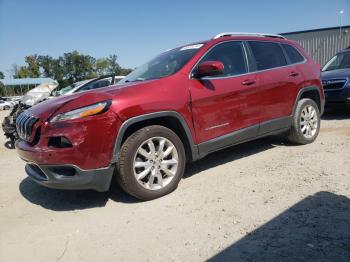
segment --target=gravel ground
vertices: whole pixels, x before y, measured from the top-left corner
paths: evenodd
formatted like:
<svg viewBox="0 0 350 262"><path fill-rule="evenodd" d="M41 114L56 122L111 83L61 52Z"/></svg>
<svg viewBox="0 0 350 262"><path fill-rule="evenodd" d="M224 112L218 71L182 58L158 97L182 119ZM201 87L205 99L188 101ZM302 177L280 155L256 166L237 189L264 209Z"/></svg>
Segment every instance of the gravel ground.
<svg viewBox="0 0 350 262"><path fill-rule="evenodd" d="M282 137L270 137L244 144L216 153L188 166L185 176L175 193L153 201L140 202L128 196L116 187L109 193L99 193L91 191L63 191L47 189L37 185L26 177L23 163L17 156L15 150L6 148L4 137L0 137L0 261L46 261L201 261L205 260L224 261L350 261L350 112L339 112L325 115L320 134L315 143L304 146L295 146L285 143ZM8 113L0 112L0 121Z"/></svg>

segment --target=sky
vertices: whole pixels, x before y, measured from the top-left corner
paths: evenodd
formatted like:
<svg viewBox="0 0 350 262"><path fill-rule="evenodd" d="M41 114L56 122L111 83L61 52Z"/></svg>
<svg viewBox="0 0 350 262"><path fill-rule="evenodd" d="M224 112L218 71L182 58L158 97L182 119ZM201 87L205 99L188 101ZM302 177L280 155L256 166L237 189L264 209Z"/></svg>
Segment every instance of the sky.
<svg viewBox="0 0 350 262"><path fill-rule="evenodd" d="M228 31L278 33L328 27L339 26L342 15L342 25L350 25L350 0L295 0L291 1L253 0L245 1L223 0L171 0L138 0L119 1L107 0L0 0L0 69L8 78L12 64L24 65L24 56L35 54L57 57L66 52L76 50L82 53L91 55L97 58L117 53L120 66L131 68L137 67L161 52L188 43L209 39L218 33ZM341 16L340 9L344 12Z"/></svg>

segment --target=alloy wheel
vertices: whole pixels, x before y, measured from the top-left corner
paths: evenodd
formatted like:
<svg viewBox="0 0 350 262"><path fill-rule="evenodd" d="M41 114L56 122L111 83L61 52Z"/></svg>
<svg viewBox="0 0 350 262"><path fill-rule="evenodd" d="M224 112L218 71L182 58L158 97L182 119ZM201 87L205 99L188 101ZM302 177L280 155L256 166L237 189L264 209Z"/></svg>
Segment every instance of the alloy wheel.
<svg viewBox="0 0 350 262"><path fill-rule="evenodd" d="M134 175L138 183L143 187L149 190L158 190L163 188L169 184L175 176L178 168L178 164L179 160L178 153L176 148L172 142L166 138L162 137L152 137L142 143L139 147L134 157L133 165L133 169Z"/></svg>
<svg viewBox="0 0 350 262"><path fill-rule="evenodd" d="M301 131L304 137L308 138L312 138L316 133L318 128L318 117L316 111L316 110L313 106L309 105L308 105L303 108L303 109L301 113L300 120L300 125Z"/></svg>

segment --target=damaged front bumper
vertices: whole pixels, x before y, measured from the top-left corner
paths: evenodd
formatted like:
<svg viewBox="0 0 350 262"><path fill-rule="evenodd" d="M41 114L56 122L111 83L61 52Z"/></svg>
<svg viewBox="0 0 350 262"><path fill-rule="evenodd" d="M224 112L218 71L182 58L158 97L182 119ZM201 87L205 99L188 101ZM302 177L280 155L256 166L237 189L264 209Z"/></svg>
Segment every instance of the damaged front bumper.
<svg viewBox="0 0 350 262"><path fill-rule="evenodd" d="M108 191L110 186L114 171L114 165L111 165L105 168L102 168L90 170L83 170L76 166L72 165L40 165L33 163L28 162L25 167L25 171L32 180L41 185L47 187L56 189L79 190L87 189L91 189L95 190L99 192L103 192Z"/></svg>
<svg viewBox="0 0 350 262"><path fill-rule="evenodd" d="M111 157L113 153L114 144L106 140L97 139L98 135L110 137L115 137L120 123L113 113L107 114L95 116L93 120L83 119L80 121L73 121L54 126L47 122L39 120L36 125L31 136L38 139L26 141L22 139L17 140L15 145L17 152L21 159L27 162L25 170L29 177L37 183L46 187L60 189L78 190L83 189L92 189L101 192L109 190L115 168L115 164L111 162Z"/></svg>

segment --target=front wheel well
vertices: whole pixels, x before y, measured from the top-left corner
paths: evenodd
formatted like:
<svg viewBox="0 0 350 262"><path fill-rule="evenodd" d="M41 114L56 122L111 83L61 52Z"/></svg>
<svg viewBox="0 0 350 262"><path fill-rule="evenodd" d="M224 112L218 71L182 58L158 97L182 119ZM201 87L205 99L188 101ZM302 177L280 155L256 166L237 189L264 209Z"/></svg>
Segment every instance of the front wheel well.
<svg viewBox="0 0 350 262"><path fill-rule="evenodd" d="M164 126L164 127L168 128L177 134L177 135L183 143L185 150L186 157L187 161L192 161L192 150L190 141L188 136L182 124L178 118L171 116L163 116L165 117L160 117L143 120L132 124L128 126L124 133L122 138L121 139L121 145L125 142L128 137L138 130L147 126L156 125Z"/></svg>

